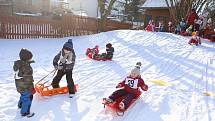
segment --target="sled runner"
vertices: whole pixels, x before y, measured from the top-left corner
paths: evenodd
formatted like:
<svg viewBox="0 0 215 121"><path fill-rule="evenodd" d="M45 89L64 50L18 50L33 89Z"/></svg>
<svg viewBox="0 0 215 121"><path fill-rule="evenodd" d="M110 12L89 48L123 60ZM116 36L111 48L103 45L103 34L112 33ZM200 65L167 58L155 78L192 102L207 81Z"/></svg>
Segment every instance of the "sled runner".
<svg viewBox="0 0 215 121"><path fill-rule="evenodd" d="M115 110L117 115L119 116L123 116L125 112L126 111L127 111L132 104L140 98L141 93L137 96L138 97L134 99L129 103L127 108L123 110L122 111L119 107L119 103L125 98L123 97L119 98L114 101L116 102L111 103L107 102L107 98L103 98L103 102L101 103L104 105L104 109L107 105L107 107L110 107L110 109Z"/></svg>

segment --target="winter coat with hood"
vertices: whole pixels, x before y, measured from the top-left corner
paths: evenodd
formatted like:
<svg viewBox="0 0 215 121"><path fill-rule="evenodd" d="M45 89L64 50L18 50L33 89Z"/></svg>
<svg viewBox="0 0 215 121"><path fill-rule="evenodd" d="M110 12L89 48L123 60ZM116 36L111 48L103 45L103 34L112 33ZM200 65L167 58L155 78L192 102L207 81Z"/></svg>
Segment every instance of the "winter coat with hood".
<svg viewBox="0 0 215 121"><path fill-rule="evenodd" d="M34 62L35 61L31 61L31 59L33 56L31 52L29 50L25 49L21 49L20 54L19 52L20 60L15 61L14 64L13 69L15 72L15 74L14 79L15 77L15 82L16 88L19 93L28 92L32 92L34 91L33 76L33 70L30 64Z"/></svg>
<svg viewBox="0 0 215 121"><path fill-rule="evenodd" d="M68 42L65 43L62 50L54 57L53 61L53 65L56 66L58 66L58 69L61 70L73 70L73 69L75 62L76 57L75 52L73 48L73 44L71 39L69 39ZM69 52L67 55L63 50L64 49L70 50L69 51Z"/></svg>

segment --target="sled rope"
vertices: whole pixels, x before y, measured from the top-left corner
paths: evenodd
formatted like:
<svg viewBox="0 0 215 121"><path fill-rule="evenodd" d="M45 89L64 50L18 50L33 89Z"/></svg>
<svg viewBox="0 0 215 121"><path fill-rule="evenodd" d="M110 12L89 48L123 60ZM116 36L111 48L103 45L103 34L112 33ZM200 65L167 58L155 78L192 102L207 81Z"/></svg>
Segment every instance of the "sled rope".
<svg viewBox="0 0 215 121"><path fill-rule="evenodd" d="M38 81L35 85L36 85L46 78L47 77L54 72L54 74L55 74L57 70L55 69L53 70L48 74ZM49 81L44 82L47 83ZM53 74L53 76L54 76L54 75Z"/></svg>

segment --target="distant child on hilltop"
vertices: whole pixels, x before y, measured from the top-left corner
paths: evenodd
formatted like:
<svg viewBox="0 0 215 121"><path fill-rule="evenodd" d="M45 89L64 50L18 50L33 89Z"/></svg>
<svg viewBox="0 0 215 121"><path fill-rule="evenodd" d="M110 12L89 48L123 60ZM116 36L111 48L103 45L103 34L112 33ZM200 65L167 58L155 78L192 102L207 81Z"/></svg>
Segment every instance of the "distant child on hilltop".
<svg viewBox="0 0 215 121"><path fill-rule="evenodd" d="M33 81L33 70L30 64L34 62L34 61L31 60L33 56L31 52L29 50L25 49L21 49L20 53L19 54L20 60L15 61L13 68L13 69L15 72L15 77L14 75L15 81L15 83L17 91L21 94L18 104L18 108L21 108L21 115L24 116L31 117L35 114L33 113L31 113L30 110L33 98L33 94L35 93Z"/></svg>
<svg viewBox="0 0 215 121"><path fill-rule="evenodd" d="M75 62L76 56L73 47L72 39L69 39L63 46L62 50L54 57L53 62L54 67L58 70L57 74L54 78L52 82L52 87L55 88L59 88L59 83L63 76L66 75L67 85L69 92L69 97L72 98L75 94L74 82L72 77L73 69Z"/></svg>
<svg viewBox="0 0 215 121"><path fill-rule="evenodd" d="M154 20L150 20L148 24L145 29L146 31L155 32L156 30L156 29L155 25Z"/></svg>
<svg viewBox="0 0 215 121"><path fill-rule="evenodd" d="M173 25L172 21L169 21L168 24L168 32L172 33L173 31Z"/></svg>
<svg viewBox="0 0 215 121"><path fill-rule="evenodd" d="M139 86L142 90L146 91L148 90L148 86L144 83L144 81L141 77L140 73L140 69L141 63L139 62L138 61L134 69L132 69L129 75L121 82L115 87L118 88L122 88L118 90L117 90L110 95L109 98L104 98L105 105L106 104L114 103L117 99L121 97L125 97L119 104L119 109L123 110L127 109L132 100L137 98L141 93L140 89L139 91Z"/></svg>

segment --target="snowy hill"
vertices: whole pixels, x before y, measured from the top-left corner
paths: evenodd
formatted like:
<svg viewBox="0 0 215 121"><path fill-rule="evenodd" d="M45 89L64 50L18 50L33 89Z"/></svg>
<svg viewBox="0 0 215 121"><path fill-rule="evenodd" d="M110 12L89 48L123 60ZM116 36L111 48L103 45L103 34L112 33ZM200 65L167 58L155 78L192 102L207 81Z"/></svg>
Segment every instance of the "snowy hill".
<svg viewBox="0 0 215 121"><path fill-rule="evenodd" d="M46 39L0 40L0 61L1 65L0 74L0 121L21 121L25 120L34 121L215 121L215 69L215 44L204 41L202 46L191 46L186 43L190 39L169 33L154 33L141 31L123 30L118 30L94 35L77 37L72 37L75 51L77 56L73 76L74 80L78 85L78 92L73 99L68 98L68 95L60 95L49 97L42 97L37 94L35 94L31 110L37 114L30 119L20 117L17 107L17 102L20 96L16 91L13 76L12 66L14 61L19 58L18 54L21 48L27 48L33 52L36 63L32 64L34 71L34 78L36 82L53 70L52 60L68 38L56 39ZM141 75L149 87L149 91L143 93L138 101L127 111L123 117L116 116L115 112L103 108L102 102L102 98L110 95L115 89L116 84L124 78L134 66L137 61L142 61ZM88 59L85 55L86 48L99 45L101 52L105 52L105 44L109 42L113 43L115 50L113 61L95 61ZM66 85L65 77L61 82L61 85ZM53 77L51 76L45 80L51 81ZM211 95L209 96L204 96L205 91Z"/></svg>

